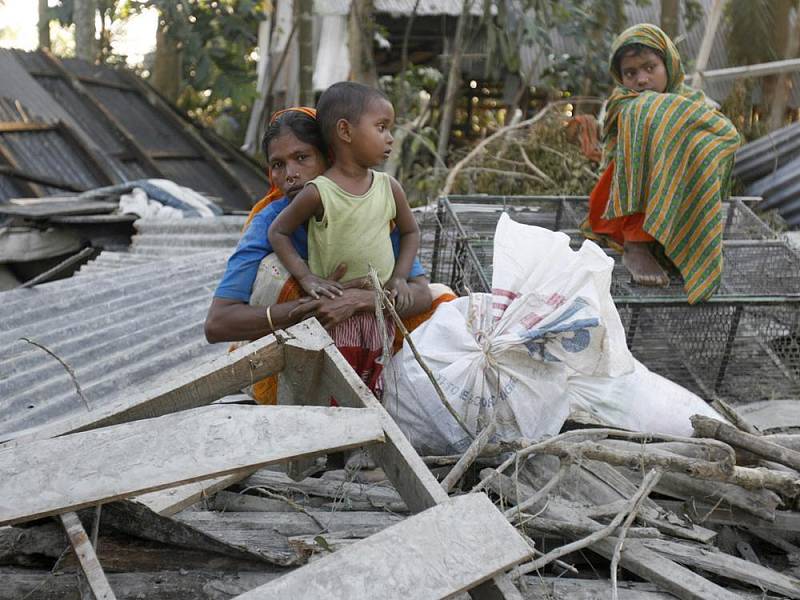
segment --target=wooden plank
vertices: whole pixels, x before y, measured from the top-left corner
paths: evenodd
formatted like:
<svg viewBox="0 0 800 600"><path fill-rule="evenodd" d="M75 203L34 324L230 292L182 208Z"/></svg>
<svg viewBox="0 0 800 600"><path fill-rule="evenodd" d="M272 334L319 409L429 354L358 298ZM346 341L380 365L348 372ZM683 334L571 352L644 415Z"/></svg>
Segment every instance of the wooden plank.
<svg viewBox="0 0 800 600"><path fill-rule="evenodd" d="M381 447L373 446L369 450L376 463L380 465L411 512L418 512L447 500L448 496L391 417L346 361L326 334L329 343L324 347L324 361L320 382L326 392L332 394L339 405L357 408L374 408L380 413L386 441ZM477 600L512 599L521 597L506 575L498 575L494 580L486 582L470 591L470 595Z"/></svg>
<svg viewBox="0 0 800 600"><path fill-rule="evenodd" d="M642 545L677 562L732 579L748 583L762 589L770 590L791 598L800 598L800 579L788 576L759 565L719 551L715 549L703 548L692 545L665 540L640 540Z"/></svg>
<svg viewBox="0 0 800 600"><path fill-rule="evenodd" d="M131 573L108 573L108 580L120 599L175 600L220 600L264 584L282 575L285 570L264 565L263 571L254 572L236 572L217 567L203 570L169 569L154 569L147 572ZM75 600L77 589L75 574L70 572L55 573L45 570L0 567L0 600Z"/></svg>
<svg viewBox="0 0 800 600"><path fill-rule="evenodd" d="M335 346L330 346L325 349L325 358L320 383L322 387L333 395L339 405L358 408L380 408L381 422L385 432L386 443L379 447L371 447L370 451L376 463L382 467L386 475L412 512L418 512L447 500L448 496L391 417L352 369Z"/></svg>
<svg viewBox="0 0 800 600"><path fill-rule="evenodd" d="M0 133L17 132L49 131L55 129L56 125L53 123L48 123L32 121L28 122L12 121L0 121Z"/></svg>
<svg viewBox="0 0 800 600"><path fill-rule="evenodd" d="M331 534L353 538L364 538L401 521L402 517L383 512L355 512L308 510L307 512L247 513L221 513L202 511L188 511L175 516L175 520L230 546L244 549L276 565L293 566L304 564L309 554L292 545L289 538L299 536L322 536L325 540Z"/></svg>
<svg viewBox="0 0 800 600"><path fill-rule="evenodd" d="M484 494L470 494L457 497L409 518L400 523L324 557L273 582L237 597L243 600L254 600L260 598L348 599L353 598L379 598L383 600L449 597L464 591L519 563L531 555L528 545Z"/></svg>
<svg viewBox="0 0 800 600"><path fill-rule="evenodd" d="M772 519L762 519L740 509L722 503L718 506L693 501L689 503L672 500L657 500L658 504L666 509L679 515L685 515L694 521L717 525L743 526L772 529L776 531L793 532L800 532L800 513L791 511L774 511Z"/></svg>
<svg viewBox="0 0 800 600"><path fill-rule="evenodd" d="M203 479L329 450L344 449L384 440L380 419L374 411L310 407L276 407L215 405L174 414L21 445L0 453L0 479L7 491L0 499L0 525L46 516Z"/></svg>
<svg viewBox="0 0 800 600"><path fill-rule="evenodd" d="M602 600L611 597L611 582L606 580L574 579L565 577L555 577L531 576L526 578L526 599L531 600ZM659 590L657 586L649 583L626 581L618 581L618 600L675 600L673 595ZM776 598L762 593L748 593L737 590L737 594L742 598L750 598L761 600Z"/></svg>
<svg viewBox="0 0 800 600"><path fill-rule="evenodd" d="M210 497L222 490L246 478L252 474L253 470L243 470L215 478L198 481L149 493L131 499L141 503L157 514L164 516L171 516L206 498Z"/></svg>
<svg viewBox="0 0 800 600"><path fill-rule="evenodd" d="M222 397L237 392L253 382L278 373L285 365L283 344L278 343L274 335L269 335L187 371L152 389L135 392L118 403L48 425L10 435L15 443L0 446L0 450L21 443L146 418L157 417L165 414L209 404ZM281 333L288 338L302 341L311 347L318 343L319 330L324 332L318 323L305 321Z"/></svg>
<svg viewBox="0 0 800 600"><path fill-rule="evenodd" d="M281 405L330 406L330 396L320 384L320 380L324 359L321 352L307 349L301 346L288 342L285 349L286 357L286 366L281 372L278 378L278 388L277 401ZM293 480L298 481L303 479L308 475L318 470L316 457L311 457L290 462L287 468L287 473Z"/></svg>
<svg viewBox="0 0 800 600"><path fill-rule="evenodd" d="M260 486L289 497L306 496L320 497L336 501L345 509L348 505L376 509L385 509L394 512L407 512L408 510L399 494L392 488L384 485L366 484L348 481L334 481L310 477L296 482L285 474L267 469L262 469L247 479L243 485L247 487Z"/></svg>
<svg viewBox="0 0 800 600"><path fill-rule="evenodd" d="M784 73L793 73L800 72L800 59L795 58L743 66L718 69L705 71L700 73L701 77L706 80L714 79L720 81L735 78L739 78L760 77Z"/></svg>
<svg viewBox="0 0 800 600"><path fill-rule="evenodd" d="M761 431L773 429L800 427L800 403L795 400L768 400L770 401L756 402L738 407L739 413Z"/></svg>
<svg viewBox="0 0 800 600"><path fill-rule="evenodd" d="M60 519L78 559L82 570L96 600L115 600L115 596L95 553L94 549L78 516L73 512L68 512L60 515Z"/></svg>
<svg viewBox="0 0 800 600"><path fill-rule="evenodd" d="M270 561L272 557L266 556L246 545L231 543L226 540L200 530L180 520L159 515L141 504L130 501L118 501L104 505L101 514L101 526L104 531L109 527L115 531L139 538L168 544L172 546L220 554L245 561ZM86 523L92 517L92 508L80 513Z"/></svg>
<svg viewBox="0 0 800 600"><path fill-rule="evenodd" d="M740 600L739 596L708 580L645 546L642 539L626 539L621 556L620 565L629 571L657 585L662 589L684 600ZM611 560L617 542L617 538L607 538L592 545L590 549Z"/></svg>

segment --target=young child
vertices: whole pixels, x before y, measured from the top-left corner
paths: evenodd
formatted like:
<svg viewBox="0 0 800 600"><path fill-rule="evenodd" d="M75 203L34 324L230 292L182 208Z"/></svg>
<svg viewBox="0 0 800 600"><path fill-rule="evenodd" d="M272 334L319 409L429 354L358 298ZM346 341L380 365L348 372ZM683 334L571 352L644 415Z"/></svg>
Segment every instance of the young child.
<svg viewBox="0 0 800 600"><path fill-rule="evenodd" d="M622 248L622 260L635 283L653 286L669 286L670 279L653 254L654 249L661 253L681 272L689 303L706 300L718 288L722 273L722 238L721 201L728 195L733 154L740 141L736 128L724 115L709 105L704 94L685 85L683 67L676 47L667 35L655 25L642 24L631 27L618 36L612 47L610 71L616 85L607 102L603 131L605 171L591 194L587 233L591 237L601 237Z"/></svg>
<svg viewBox="0 0 800 600"><path fill-rule="evenodd" d="M380 281L401 311L413 301L407 281L419 244L419 230L401 187L394 178L372 169L388 159L393 143L391 131L394 121L394 109L388 99L379 91L358 83L340 82L327 89L318 102L317 117L324 139L333 156L333 165L322 175L311 181L280 214L269 228L268 239L283 265L297 280L306 293L315 298L341 294L341 283L327 279L341 264L346 265L347 271L341 279L345 281L367 277L370 264L377 270ZM292 232L308 223L308 265L298 254L291 242ZM389 234L393 221L401 235L399 253L396 261Z"/></svg>

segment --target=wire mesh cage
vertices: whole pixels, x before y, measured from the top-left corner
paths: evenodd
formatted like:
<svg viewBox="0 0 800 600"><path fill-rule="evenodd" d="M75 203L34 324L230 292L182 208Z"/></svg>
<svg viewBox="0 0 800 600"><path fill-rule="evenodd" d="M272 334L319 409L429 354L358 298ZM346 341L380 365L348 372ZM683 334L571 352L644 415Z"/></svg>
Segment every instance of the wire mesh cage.
<svg viewBox="0 0 800 600"><path fill-rule="evenodd" d="M706 398L721 397L735 403L800 397L800 257L748 207L745 199L735 198L724 204L725 222L723 249L724 272L720 289L709 302L688 306L681 277L675 272L667 289L633 285L617 253L607 251L615 260L611 291L621 317L632 353L646 366ZM578 229L588 209L587 197L521 197L453 196L440 199L437 208L430 256L432 280L449 284L457 293L487 292L491 289L494 230L501 214L506 212L516 221L568 233L576 246L584 240Z"/></svg>

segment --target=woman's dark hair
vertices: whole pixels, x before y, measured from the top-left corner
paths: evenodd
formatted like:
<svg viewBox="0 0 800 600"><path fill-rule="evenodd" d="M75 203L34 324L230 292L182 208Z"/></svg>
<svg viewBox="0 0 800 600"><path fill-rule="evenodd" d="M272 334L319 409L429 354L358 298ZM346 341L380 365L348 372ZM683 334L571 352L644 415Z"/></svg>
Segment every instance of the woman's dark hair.
<svg viewBox="0 0 800 600"><path fill-rule="evenodd" d="M262 150L269 161L269 144L288 130L301 141L317 148L323 156L327 156L327 147L324 140L317 120L304 113L296 111L289 111L280 115L267 127L262 140Z"/></svg>
<svg viewBox="0 0 800 600"><path fill-rule="evenodd" d="M621 77L621 62L624 57L631 56L639 56L646 52L650 52L659 57L664 65L666 65L666 61L664 53L660 50L640 43L630 43L622 46L616 51L612 59L612 67L615 73Z"/></svg>

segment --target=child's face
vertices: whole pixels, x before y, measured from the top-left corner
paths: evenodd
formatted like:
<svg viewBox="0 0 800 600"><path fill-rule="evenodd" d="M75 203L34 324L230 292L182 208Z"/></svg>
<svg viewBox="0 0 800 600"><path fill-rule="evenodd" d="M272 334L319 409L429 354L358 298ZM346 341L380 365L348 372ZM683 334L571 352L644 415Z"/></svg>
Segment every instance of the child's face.
<svg viewBox="0 0 800 600"><path fill-rule="evenodd" d="M668 77L664 62L657 54L651 51L646 50L637 55L624 55L620 62L620 74L624 86L638 92L649 91L660 93L666 92Z"/></svg>
<svg viewBox="0 0 800 600"><path fill-rule="evenodd" d="M378 98L370 101L357 123L352 128L352 151L357 160L363 164L371 166L376 166L385 162L388 158L392 148L393 138L391 132L394 122L394 110L392 105L387 99Z"/></svg>
<svg viewBox="0 0 800 600"><path fill-rule="evenodd" d="M274 184L291 200L300 192L305 184L324 172L327 168L327 162L318 148L299 139L290 130L286 130L268 144L270 175Z"/></svg>

